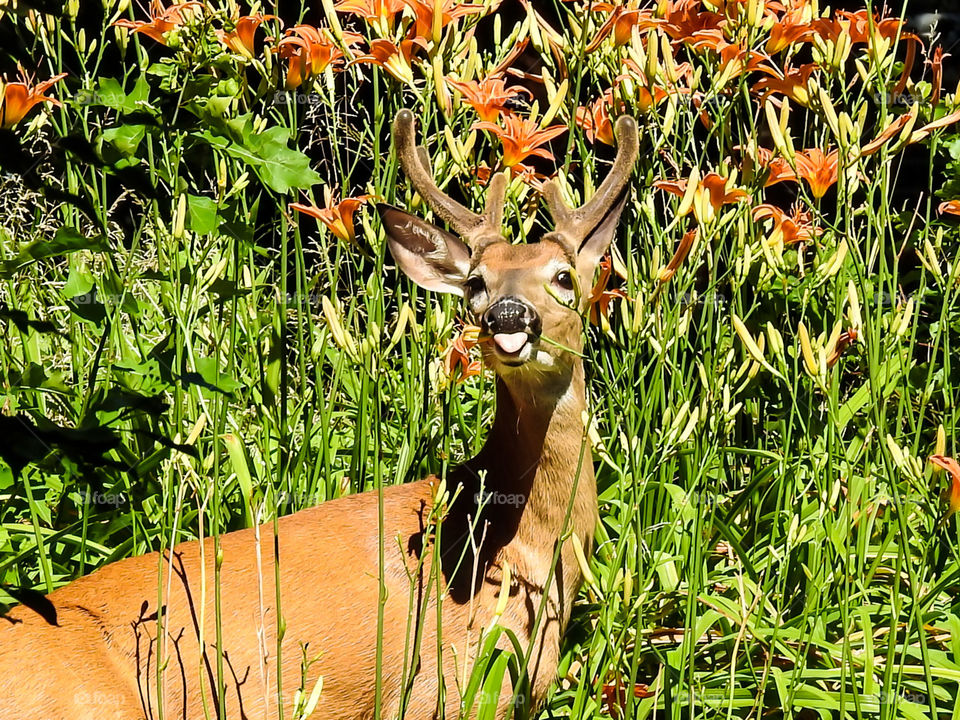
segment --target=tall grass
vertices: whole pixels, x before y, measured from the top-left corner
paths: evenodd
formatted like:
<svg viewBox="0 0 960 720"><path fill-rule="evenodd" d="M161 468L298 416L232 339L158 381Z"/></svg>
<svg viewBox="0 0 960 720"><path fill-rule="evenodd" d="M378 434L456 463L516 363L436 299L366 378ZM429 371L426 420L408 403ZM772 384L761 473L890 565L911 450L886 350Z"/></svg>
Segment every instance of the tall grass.
<svg viewBox="0 0 960 720"><path fill-rule="evenodd" d="M511 185L507 212L513 238L534 240L547 224L537 209L536 174L560 172L577 198L591 193L613 151L592 135L608 121L576 123L576 109L606 96L606 111L640 117L645 142L607 286L624 290L590 330L588 366L601 520L591 573L564 644L560 675L538 717L960 718L957 524L938 492L960 484L926 462L928 455L957 453L958 232L936 205L957 193L953 125L919 129L954 110L958 100L920 63L904 68L909 42L862 14L867 40L844 50L856 21L831 36L815 4L793 24L811 33L762 59L705 50L692 29L665 24L677 7L661 3L657 23L623 13L630 37L595 40L609 14L579 2L491 8L432 29L407 69L352 62L378 37L397 41L412 24L413 12L366 21L330 6L269 8L290 26L301 19L327 29L342 59L285 93L288 61L278 54L279 20L265 19L249 58L218 41L215 30L231 31L238 8L208 3L159 43L114 22L146 18L143 8L111 2L54 12L28 3L0 11L3 68L21 63L41 80L68 72L49 93L63 101L3 130L0 227L0 577L15 603L19 586L46 592L113 560L260 523L331 498L439 473L477 452L493 414L492 376L458 377L446 360L465 317L454 302L416 289L394 270L373 212L357 211L353 243L289 204L325 206L361 193L425 213L396 168L388 127L399 107L413 107L437 177L475 203L483 192L476 178L503 155L494 133L470 129L478 117L444 77L481 78L505 62L540 77L506 76L533 91L510 102L517 113L569 131L550 144L556 162L534 159ZM786 17L773 3L692 4L701 20L726 12L723 40L765 54L773 23ZM770 161L758 146L792 169L804 148L839 149L836 179L822 194L807 180L764 187ZM754 60L773 69L812 63L812 80L766 98ZM754 211L765 202L788 212L795 201L815 230L798 243ZM726 179L727 204L691 192L712 170ZM669 273L668 260L696 228L691 249ZM914 116L884 139L883 131L909 112ZM363 33L358 45L345 45L343 30Z"/></svg>

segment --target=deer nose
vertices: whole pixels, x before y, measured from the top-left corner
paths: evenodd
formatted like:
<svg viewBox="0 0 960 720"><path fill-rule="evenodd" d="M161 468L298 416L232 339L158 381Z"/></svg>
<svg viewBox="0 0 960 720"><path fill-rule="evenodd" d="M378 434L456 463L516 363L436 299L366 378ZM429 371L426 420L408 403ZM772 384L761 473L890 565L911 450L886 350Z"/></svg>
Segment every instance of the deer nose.
<svg viewBox="0 0 960 720"><path fill-rule="evenodd" d="M521 299L514 297L506 297L495 302L484 312L481 321L481 330L490 335L525 332L530 336L539 337L542 330L541 318L535 309Z"/></svg>

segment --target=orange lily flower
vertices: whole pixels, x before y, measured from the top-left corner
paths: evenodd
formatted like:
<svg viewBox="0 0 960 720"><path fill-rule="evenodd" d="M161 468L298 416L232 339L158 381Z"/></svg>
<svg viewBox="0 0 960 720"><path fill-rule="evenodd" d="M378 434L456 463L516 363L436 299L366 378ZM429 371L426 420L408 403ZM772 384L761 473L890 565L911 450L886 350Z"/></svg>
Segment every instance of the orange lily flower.
<svg viewBox="0 0 960 720"><path fill-rule="evenodd" d="M842 10L838 10L835 14L835 18L828 19L824 18L812 23L816 31L827 39L836 41L842 33L846 32L850 37L852 44L870 44L872 39L871 32L871 19L868 15L868 10L864 8L854 12ZM904 24L899 18L892 17L882 18L874 14L872 21L874 37L881 38L889 41L896 39L897 35L904 39L912 38L916 40L916 36L911 33L902 31Z"/></svg>
<svg viewBox="0 0 960 720"><path fill-rule="evenodd" d="M717 49L725 40L722 28L727 24L727 20L719 13L707 11L699 12L702 5L700 0L667 0L659 5L664 8L662 13L621 7L610 3L598 3L593 6L595 10L612 11L612 15L601 28L597 36L586 48L586 53L596 50L605 38L613 32L615 44L620 45L629 42L634 27L643 30L659 28L675 42L700 43Z"/></svg>
<svg viewBox="0 0 960 720"><path fill-rule="evenodd" d="M769 187L778 183L791 181L798 182L798 177L785 158L778 157L771 160L766 166L768 172L767 177L764 183L764 187Z"/></svg>
<svg viewBox="0 0 960 720"><path fill-rule="evenodd" d="M648 698L656 696L654 692L650 690L648 685L644 683L635 683L631 686L618 675L610 682L606 682L602 685L601 694L602 706L608 716L612 718L621 718L624 714L624 710L627 706L629 694L636 699Z"/></svg>
<svg viewBox="0 0 960 720"><path fill-rule="evenodd" d="M835 149L828 154L817 148L813 148L798 153L794 156L798 176L807 181L814 196L818 199L823 197L832 185L838 181L839 151Z"/></svg>
<svg viewBox="0 0 960 720"><path fill-rule="evenodd" d="M798 182L797 175L784 157L773 157L773 151L762 147L756 147L756 163L760 171L754 171L754 175L759 175L766 171L766 179L764 183L765 188L785 181ZM744 164L745 168L752 167L753 159L748 157ZM744 150L739 145L736 149Z"/></svg>
<svg viewBox="0 0 960 720"><path fill-rule="evenodd" d="M821 18L810 23L816 35L836 45L844 35L849 38L849 45L866 44L872 48L876 46L879 39L888 43L893 41L898 37L907 43L902 75L892 94L898 95L903 92L912 69L920 39L914 33L903 31L903 23L897 18L882 18L875 15L872 19L867 16L868 10L864 9L854 12L838 10L833 18Z"/></svg>
<svg viewBox="0 0 960 720"><path fill-rule="evenodd" d="M614 105L614 90L611 88L605 91L603 95L588 106L580 106L576 108L575 119L576 123L585 133L589 142L594 143L598 141L611 146L615 145L615 139L613 126L608 109ZM622 108L622 103L617 103L618 108Z"/></svg>
<svg viewBox="0 0 960 720"><path fill-rule="evenodd" d="M234 30L230 31L219 29L216 32L218 39L232 51L243 56L248 59L254 59L254 37L257 29L265 21L278 19L273 15L256 14L239 17L233 20Z"/></svg>
<svg viewBox="0 0 960 720"><path fill-rule="evenodd" d="M659 86L655 85L652 90L645 87L637 87L635 97L636 107L639 112L646 114L652 109L660 105L669 95L668 91ZM677 89L676 93L683 92L683 91Z"/></svg>
<svg viewBox="0 0 960 720"><path fill-rule="evenodd" d="M772 93L779 93L789 98L802 106L807 106L809 101L808 82L811 75L819 67L815 64L811 63L794 68L786 64L782 70L774 66L761 66L756 68L770 76L762 78L753 85L752 89L754 93L763 93L760 99L762 105Z"/></svg>
<svg viewBox="0 0 960 720"><path fill-rule="evenodd" d="M439 19L438 32L442 31L450 23L459 18L483 12L485 6L466 3L461 3L457 0L441 0L437 3L433 0L404 0L405 4L414 12L416 18L414 28L411 32L415 36L432 38L436 42L440 40L439 36L434 36L434 25L437 20L436 16L439 12Z"/></svg>
<svg viewBox="0 0 960 720"><path fill-rule="evenodd" d="M931 58L925 62L930 65L932 74L931 83L932 87L931 100L931 105L935 108L939 104L943 71L942 64L944 57L950 57L950 54L944 53L943 47L938 45L934 50Z"/></svg>
<svg viewBox="0 0 960 720"><path fill-rule="evenodd" d="M502 128L491 122L479 122L474 124L471 129L483 129L491 131L500 139L503 146L502 164L511 168L518 165L529 156L536 156L551 160L555 157L547 149L540 147L567 130L566 126L556 125L541 130L536 122L532 120L511 115L506 115L502 117L506 127Z"/></svg>
<svg viewBox="0 0 960 720"><path fill-rule="evenodd" d="M660 270L658 277L658 281L663 284L669 281L674 275L688 255L698 235L698 227L686 232L681 239L673 256L666 267Z"/></svg>
<svg viewBox="0 0 960 720"><path fill-rule="evenodd" d="M657 23L671 39L692 44L698 44L716 49L726 42L723 31L728 22L724 16L715 12L706 11L700 12L701 2L697 0L668 0L667 9L661 21Z"/></svg>
<svg viewBox="0 0 960 720"><path fill-rule="evenodd" d="M481 187L486 187L488 184L493 172L492 168L485 164L481 164L471 169L476 178L477 184Z"/></svg>
<svg viewBox="0 0 960 720"><path fill-rule="evenodd" d="M929 459L930 463L935 465L940 468L947 470L950 475L950 486L944 494L944 498L948 504L946 512L940 523L941 524L948 519L960 509L960 464L953 458L940 455L931 455Z"/></svg>
<svg viewBox="0 0 960 720"><path fill-rule="evenodd" d="M470 360L470 352L478 343L480 330L478 326L466 324L448 348L446 355L446 365L449 375L458 382L462 382L472 376L479 375L482 371L482 363L479 359Z"/></svg>
<svg viewBox="0 0 960 720"><path fill-rule="evenodd" d="M633 99L637 110L641 113L646 114L653 108L657 107L672 94L689 94L689 88L683 87L677 84L676 80L683 79L689 84L692 79L692 69L688 63L684 63L666 67L667 87L648 80L645 69L641 69L631 58L625 58L623 62L624 67L629 70L630 74L616 78L619 80L623 77L632 77L636 82Z"/></svg>
<svg viewBox="0 0 960 720"><path fill-rule="evenodd" d="M29 86L26 77L21 68L21 82L0 83L0 127L8 129L19 123L34 106L42 102L48 102L56 106L63 104L58 99L46 96L44 93L60 80L67 76L67 73L61 73L32 87Z"/></svg>
<svg viewBox="0 0 960 720"><path fill-rule="evenodd" d="M834 349L827 358L827 367L831 367L835 364L850 345L857 340L858 332L855 328L852 328L840 334L835 345Z"/></svg>
<svg viewBox="0 0 960 720"><path fill-rule="evenodd" d="M361 16L368 24L373 22L384 21L388 27L392 29L396 15L401 14L405 6L404 0L341 0L334 5L334 9L339 12Z"/></svg>
<svg viewBox="0 0 960 720"><path fill-rule="evenodd" d="M612 272L612 264L608 254L600 260L599 267L600 271L596 282L587 301L590 309L590 323L601 326L609 313L610 303L616 298L630 299L620 287L608 290L607 286Z"/></svg>
<svg viewBox="0 0 960 720"><path fill-rule="evenodd" d="M634 26L642 27L651 26L654 19L649 10L643 10L605 3L598 3L593 6L594 10L611 12L610 16L601 27L596 36L585 49L586 53L591 53L598 49L604 40L612 33L615 47L626 45L630 42Z"/></svg>
<svg viewBox="0 0 960 720"><path fill-rule="evenodd" d="M717 43L712 39L698 41L692 45L696 48L707 47L718 53L720 58L720 71L714 84L719 87L725 86L730 80L760 68L760 63L764 56L750 49L743 42L733 43L728 43L724 41Z"/></svg>
<svg viewBox="0 0 960 720"><path fill-rule="evenodd" d="M765 49L769 56L777 53L791 45L809 40L815 32L814 27L810 24L811 14L811 6L804 2L790 9L771 27Z"/></svg>
<svg viewBox="0 0 960 720"><path fill-rule="evenodd" d="M938 214L947 214L960 216L960 200L952 200L941 203L938 207Z"/></svg>
<svg viewBox="0 0 960 720"><path fill-rule="evenodd" d="M838 16L850 20L852 43L863 42L873 49L881 39L887 43L893 43L897 38L906 43L906 49L901 76L893 92L894 97L901 95L905 89L916 58L917 50L922 44L919 37L913 33L904 30L904 23L897 17L880 18L875 15L871 24L867 9L862 9L855 12L845 11L837 11Z"/></svg>
<svg viewBox="0 0 960 720"><path fill-rule="evenodd" d="M336 66L342 62L344 53L336 44L326 29L319 29L311 25L301 24L286 30L285 35L278 43L279 57L288 61L285 83L285 89L290 90L298 87L311 78L321 75L328 66ZM354 33L344 33L344 39L349 44L356 44L362 37Z"/></svg>
<svg viewBox="0 0 960 720"><path fill-rule="evenodd" d="M319 208L315 206L296 203L289 205L292 209L315 218L321 222L339 239L353 244L357 244L355 227L353 217L355 213L371 196L367 195L362 195L352 198L346 198L338 203L329 205L325 208Z"/></svg>
<svg viewBox="0 0 960 720"><path fill-rule="evenodd" d="M803 210L799 204L794 206L793 214L789 215L779 208L769 204L763 204L756 207L753 211L753 217L756 222L771 218L773 222L773 233L781 235L782 242L787 245L794 243L808 241L822 234L822 229L814 225L810 213Z"/></svg>
<svg viewBox="0 0 960 720"><path fill-rule="evenodd" d="M130 29L134 33L142 33L159 43L167 45L166 34L184 24L192 13L202 12L203 4L194 0L173 4L168 9L164 7L161 0L151 0L150 7L151 20L147 21L134 21L126 19L117 20L113 25Z"/></svg>
<svg viewBox="0 0 960 720"><path fill-rule="evenodd" d="M912 110L898 117L892 122L875 138L861 148L860 155L867 156L873 154L881 149L884 144L902 131L905 126L915 119L916 113Z"/></svg>
<svg viewBox="0 0 960 720"><path fill-rule="evenodd" d="M382 39L373 40L370 44L369 53L355 58L354 63L369 63L381 67L398 80L407 84L413 84L413 75L411 63L414 54L419 50L427 50L426 42L423 37L417 37L401 41L399 46L389 41Z"/></svg>
<svg viewBox="0 0 960 720"><path fill-rule="evenodd" d="M867 39L862 27L855 16L851 19L841 10L832 17L826 17L818 18L811 22L811 27L816 35L827 41L835 44L844 36L849 37L851 44L865 43Z"/></svg>
<svg viewBox="0 0 960 720"><path fill-rule="evenodd" d="M694 198L691 208L697 220L701 224L708 224L714 220L718 211L725 205L739 202L749 197L748 193L741 188L729 187L733 178L725 178L715 172L711 172L700 179L694 193ZM679 196L683 197L687 189L687 180L655 181L653 186Z"/></svg>
<svg viewBox="0 0 960 720"><path fill-rule="evenodd" d="M524 93L532 98L532 93L525 88L517 86L506 88L504 79L500 76L490 75L479 82L475 81L460 81L447 78L447 83L452 86L463 95L464 102L472 107L478 115L481 121L490 122L496 121L503 112L508 112L506 105L513 98Z"/></svg>

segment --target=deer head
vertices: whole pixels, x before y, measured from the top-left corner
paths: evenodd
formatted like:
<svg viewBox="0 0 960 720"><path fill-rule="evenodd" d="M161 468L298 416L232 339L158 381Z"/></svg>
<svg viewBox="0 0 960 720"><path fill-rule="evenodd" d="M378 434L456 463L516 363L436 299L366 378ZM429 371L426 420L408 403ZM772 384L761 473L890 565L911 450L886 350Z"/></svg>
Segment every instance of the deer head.
<svg viewBox="0 0 960 720"><path fill-rule="evenodd" d="M578 209L567 206L556 180L546 182L543 193L556 228L534 244L512 244L500 233L509 169L493 176L488 187L484 214L474 213L441 191L434 180L426 151L415 143L413 113L406 109L399 112L393 124L393 136L401 166L415 189L456 235L384 203L378 206L390 250L400 268L423 289L460 295L480 327L484 359L502 378L534 369L539 373L551 370L569 369L582 346L582 317L597 264L611 243L626 197L625 191L638 151L637 125L633 118L621 115L616 125L619 150L612 169L591 200Z"/></svg>

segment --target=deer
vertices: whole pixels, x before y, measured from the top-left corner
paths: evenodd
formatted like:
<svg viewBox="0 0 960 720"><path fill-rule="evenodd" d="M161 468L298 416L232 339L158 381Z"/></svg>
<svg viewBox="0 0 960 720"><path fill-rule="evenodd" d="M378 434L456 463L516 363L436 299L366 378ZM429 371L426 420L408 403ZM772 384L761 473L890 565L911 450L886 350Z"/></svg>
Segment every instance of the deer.
<svg viewBox="0 0 960 720"><path fill-rule="evenodd" d="M510 169L491 176L482 213L475 213L438 188L425 149L416 144L413 112L401 109L391 129L399 163L411 185L449 230L385 203L377 208L390 252L400 270L426 291L459 295L480 329L482 361L495 375L495 417L478 455L438 476L338 498L278 519L276 536L270 525L222 534L217 549L212 538L178 544L164 551L116 561L0 616L0 719L103 720L294 717L295 689L313 697L312 719L363 720L375 717L427 720L475 716L477 709L459 706L482 640L495 625L510 631L496 639L498 649L523 651L522 675L510 676L493 699L495 718L512 717L521 692L529 708L541 703L556 675L562 638L585 575L581 558L590 556L598 515L597 491L587 432L588 413L583 352L587 288L615 235L638 150L637 122L626 115L616 120L617 155L596 193L581 207L568 206L557 180L546 181L541 192L555 224L538 242L511 244L501 230ZM213 579L220 556L218 634Z"/></svg>

